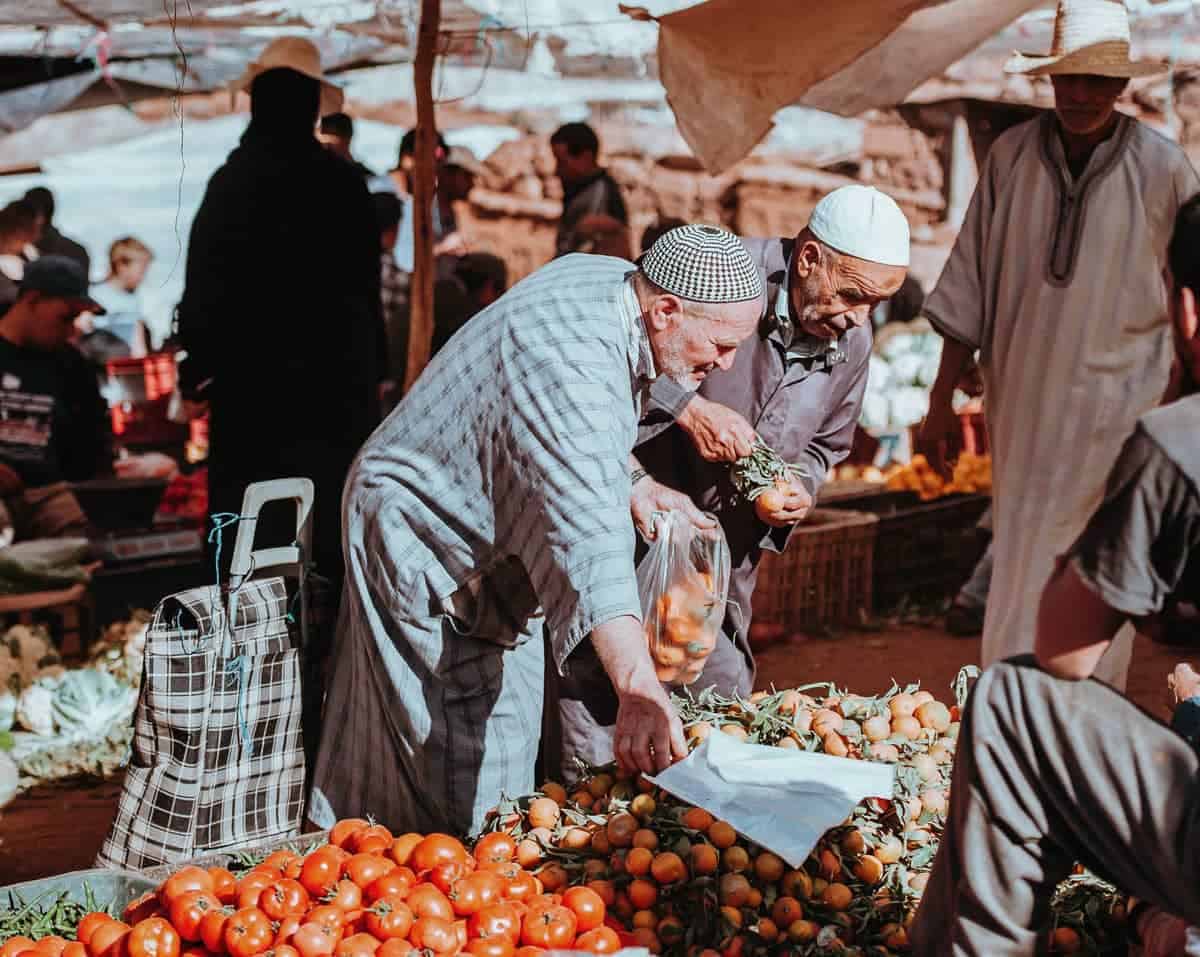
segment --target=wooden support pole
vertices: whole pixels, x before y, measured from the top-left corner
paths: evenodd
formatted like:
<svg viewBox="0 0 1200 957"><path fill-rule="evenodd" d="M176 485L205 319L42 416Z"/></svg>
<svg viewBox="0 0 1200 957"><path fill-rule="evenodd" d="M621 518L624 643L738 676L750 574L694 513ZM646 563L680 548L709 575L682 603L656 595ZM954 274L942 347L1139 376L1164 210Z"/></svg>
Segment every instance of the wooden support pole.
<svg viewBox="0 0 1200 957"><path fill-rule="evenodd" d="M440 0L422 0L414 74L417 120L414 162L413 206L414 222L408 228L414 229L414 270L411 283L409 343L404 389L409 390L429 361L433 331L433 298L434 276L432 213L436 183L436 133L432 86L440 22Z"/></svg>

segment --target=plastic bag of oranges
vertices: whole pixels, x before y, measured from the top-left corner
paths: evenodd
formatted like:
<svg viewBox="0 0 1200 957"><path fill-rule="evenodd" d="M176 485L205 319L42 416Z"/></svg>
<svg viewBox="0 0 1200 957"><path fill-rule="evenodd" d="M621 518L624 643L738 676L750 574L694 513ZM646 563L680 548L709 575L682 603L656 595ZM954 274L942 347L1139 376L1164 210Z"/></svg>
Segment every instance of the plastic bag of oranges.
<svg viewBox="0 0 1200 957"><path fill-rule="evenodd" d="M728 592L731 560L727 542L719 525L712 530L698 530L683 513L673 511L656 515L656 536L636 572L648 644L660 680L666 683L687 684L699 678L705 662L714 649L724 618Z"/></svg>

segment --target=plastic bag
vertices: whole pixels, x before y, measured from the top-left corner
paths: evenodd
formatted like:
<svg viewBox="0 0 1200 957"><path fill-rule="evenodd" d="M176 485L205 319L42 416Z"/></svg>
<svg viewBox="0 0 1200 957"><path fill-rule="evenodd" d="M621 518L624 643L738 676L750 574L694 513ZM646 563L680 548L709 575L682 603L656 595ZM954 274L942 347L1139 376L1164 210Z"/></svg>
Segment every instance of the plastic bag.
<svg viewBox="0 0 1200 957"><path fill-rule="evenodd" d="M729 548L719 525L710 531L698 530L682 512L673 511L656 515L656 536L637 570L638 586L648 644L660 681L687 684L699 678L705 662L714 649L725 615L731 564Z"/></svg>

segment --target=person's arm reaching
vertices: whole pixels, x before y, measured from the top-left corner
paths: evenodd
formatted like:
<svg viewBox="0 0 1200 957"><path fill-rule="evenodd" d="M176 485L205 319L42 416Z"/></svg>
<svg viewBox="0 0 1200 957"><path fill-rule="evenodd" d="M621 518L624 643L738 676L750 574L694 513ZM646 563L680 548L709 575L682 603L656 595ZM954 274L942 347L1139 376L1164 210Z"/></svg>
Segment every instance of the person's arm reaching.
<svg viewBox="0 0 1200 957"><path fill-rule="evenodd" d="M1182 579L1189 555L1200 549L1200 501L1193 486L1144 429L1140 428L1127 442L1109 478L1106 497L1044 591L1039 610L1035 653L1042 668L1059 677L1077 680L1089 677L1118 629L1128 620L1157 614Z"/></svg>
<svg viewBox="0 0 1200 957"><path fill-rule="evenodd" d="M673 418L679 426L691 439L704 460L733 462L751 453L756 441L756 432L744 416L722 404L711 401L680 385L668 376L659 375L651 385L648 397L648 411L655 411Z"/></svg>
<svg viewBox="0 0 1200 957"><path fill-rule="evenodd" d="M647 773L657 773L688 754L681 722L655 673L641 624L638 619L626 616L610 620L596 627L590 636L593 646L618 695L619 705L614 734L614 754L622 767Z"/></svg>

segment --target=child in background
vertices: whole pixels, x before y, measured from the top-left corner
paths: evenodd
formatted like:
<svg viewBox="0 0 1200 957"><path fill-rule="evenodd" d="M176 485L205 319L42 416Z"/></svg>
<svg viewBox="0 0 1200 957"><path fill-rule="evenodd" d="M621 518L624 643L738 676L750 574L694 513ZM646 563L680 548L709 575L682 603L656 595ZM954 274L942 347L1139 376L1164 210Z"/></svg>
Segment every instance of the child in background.
<svg viewBox="0 0 1200 957"><path fill-rule="evenodd" d="M109 359L146 356L151 346L146 326L144 304L140 289L153 258L152 252L145 244L133 237L122 237L110 246L110 273L108 279L92 287L92 295L108 312L103 318L84 313L77 322L77 326L84 334L78 344L81 351L93 361L102 362Z"/></svg>

